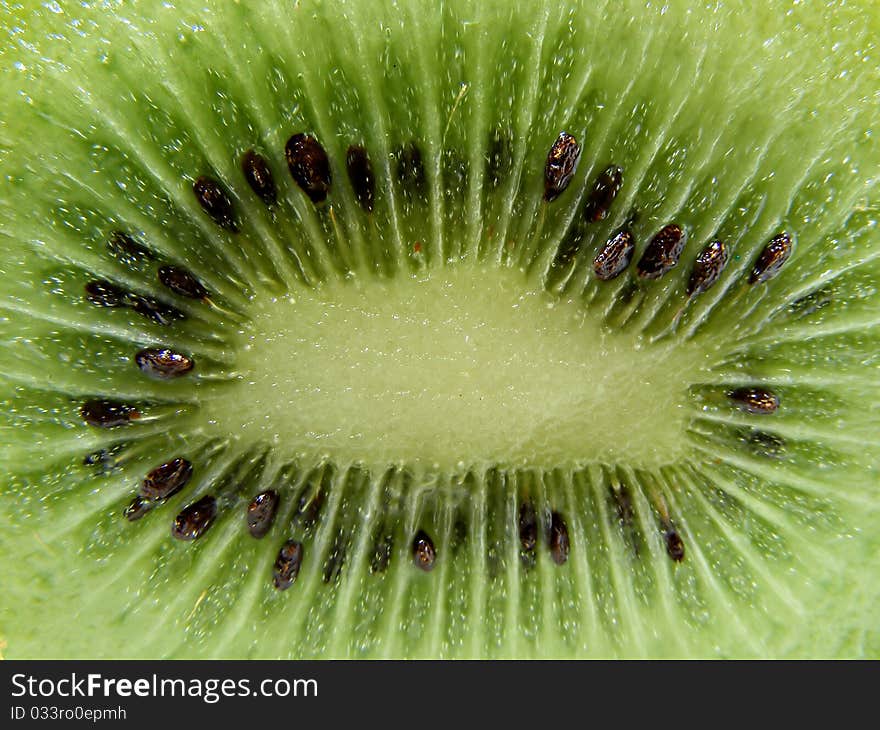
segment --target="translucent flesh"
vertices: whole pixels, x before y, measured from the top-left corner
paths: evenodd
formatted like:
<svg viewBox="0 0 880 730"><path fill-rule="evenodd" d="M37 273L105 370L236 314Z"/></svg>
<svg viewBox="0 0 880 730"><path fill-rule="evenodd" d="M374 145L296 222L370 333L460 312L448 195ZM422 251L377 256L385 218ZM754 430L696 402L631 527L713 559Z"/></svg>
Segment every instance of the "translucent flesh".
<svg viewBox="0 0 880 730"><path fill-rule="evenodd" d="M149 10L86 4L2 10L4 114L0 123L0 504L1 636L7 656L585 656L878 655L880 483L878 149L877 12L869 4L751 8L720 2L711 10L633 2L512 7L463 2L446 4L181 2ZM654 232L673 220L689 233L680 265L656 283L637 280L632 269L610 283L592 277L591 258L636 209L637 258ZM186 301L163 290L150 266L132 271L108 255L105 242L118 228L196 273L211 292L211 302ZM327 206L315 207L287 174L283 144L300 130L318 136L330 156L333 182ZM99 309L84 301L83 286L97 277L173 302L190 318L164 329L127 310ZM196 465L188 488L134 524L120 516L147 470L178 454ZM546 151L563 128L582 141L583 154L571 187L549 206L541 201ZM167 344L196 358L194 374L170 383L145 379L132 363L134 351ZM105 432L84 426L77 412L85 397L136 400L145 416L132 426ZM717 284L681 309L693 259L715 237L727 242L732 260ZM220 179L231 194L242 232L228 234L198 208L191 182L204 173ZM194 544L172 540L169 525L179 509L207 492L221 500L218 522ZM795 254L777 278L751 289L744 283L761 246L781 229L795 235ZM605 221L584 226L579 212L596 176L611 163L624 168L624 184ZM375 212L365 215L344 172L349 144L368 148L377 180ZM240 155L251 147L266 154L279 188L279 206L267 209L241 176ZM277 524L261 542L246 534L243 509L253 495L270 487L282 494ZM291 535L306 545L301 578L283 594L270 585L276 550ZM728 389L756 383L774 389L783 405L772 417L745 414L726 399ZM535 565L529 569L519 556L518 513L524 500L536 505L542 525ZM421 192L397 176L394 151L412 140L420 144L427 182ZM550 509L565 516L572 552L563 567L552 562L543 524ZM411 565L410 540L425 529L439 549L436 568L427 575ZM85 453L122 442L107 472L81 464ZM670 519L685 540L684 562L668 559L663 532ZM319 490L325 497L317 523L306 527L296 510ZM376 541L387 535L394 543L387 571L370 571ZM558 248L579 237L582 246L569 267L552 266ZM632 518L620 519L620 486L631 494ZM486 164L497 149L508 150L500 170Z"/></svg>

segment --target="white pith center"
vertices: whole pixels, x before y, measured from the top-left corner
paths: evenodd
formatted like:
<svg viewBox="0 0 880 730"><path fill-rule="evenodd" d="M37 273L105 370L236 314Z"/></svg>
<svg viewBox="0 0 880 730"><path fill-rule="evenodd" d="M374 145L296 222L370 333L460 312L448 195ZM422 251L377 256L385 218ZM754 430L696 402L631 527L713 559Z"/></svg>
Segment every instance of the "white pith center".
<svg viewBox="0 0 880 730"><path fill-rule="evenodd" d="M204 403L210 431L248 442L265 443L306 461L324 458L340 463L436 465L450 471L490 465L554 468L597 462L654 467L677 460L685 448L685 431L690 409L688 385L698 380L702 354L690 344L650 346L633 334L613 332L580 302L552 298L517 270L462 265L395 277L392 283L373 279L338 282L253 302L252 321L242 332L236 369L241 375L224 397Z"/></svg>

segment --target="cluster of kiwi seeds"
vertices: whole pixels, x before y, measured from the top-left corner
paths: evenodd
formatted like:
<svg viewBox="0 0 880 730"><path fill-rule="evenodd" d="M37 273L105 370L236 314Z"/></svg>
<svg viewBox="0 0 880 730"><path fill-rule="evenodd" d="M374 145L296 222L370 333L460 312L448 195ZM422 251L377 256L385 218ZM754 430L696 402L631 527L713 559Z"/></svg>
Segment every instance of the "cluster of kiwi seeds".
<svg viewBox="0 0 880 730"><path fill-rule="evenodd" d="M838 482L865 476L875 440L862 410L844 436L833 430L861 405L868 345L877 251L874 188L853 182L846 134L812 158L791 162L786 134L804 129L797 102L777 91L780 112L708 110L699 125L685 119L698 102L654 100L651 85L623 73L658 44L605 60L607 77L572 60L603 33L591 7L521 10L508 17L487 9L461 9L507 28L521 45L510 78L488 82L493 64L505 69L509 46L475 42L439 81L409 43L409 26L446 49L410 10L379 61L391 92L383 89L371 65L347 61L346 37L364 58L380 55L369 32L372 10L345 3L338 17L323 9L287 29L265 10L226 7L213 35L187 23L165 58L148 31L107 58L107 90L84 82L73 105L36 116L73 151L28 150L24 169L46 160L37 197L52 236L27 217L29 188L9 184L3 238L29 252L7 256L1 314L23 315L3 349L4 428L19 429L9 456L9 488L29 511L53 510L59 534L87 531L85 552L122 575L130 569L171 594L167 620L197 627L184 641L206 636L219 615L229 619L225 642L290 606L297 650L406 653L409 640L423 653L491 655L551 641L581 651L648 653L666 640L686 653L687 633L730 613L731 635L718 639L718 653L760 652L764 637L735 608L752 605L772 623L805 610L791 588L804 561L831 575L837 562L811 543L814 533L850 534L837 504L873 506L859 486L829 494L826 468L841 467ZM245 436L211 419L235 411L252 373L242 353L265 345L265 312L289 310L291 351L306 352L319 325L299 326L297 301L333 309L339 291L397 288L462 271L503 287L513 280L548 313L539 326L567 328L617 363L659 363L635 398L635 367L616 377L593 371L606 410L585 416L608 425L609 443L552 442L555 424L538 423L534 442L511 454L462 453L460 462L435 464L427 442L400 456L385 447L375 461L352 456L318 427L292 445L249 402ZM628 441L615 402L632 430L665 374L690 366L672 399L661 392L644 433ZM754 162L736 159L725 125L760 136ZM675 84L714 64L710 55L675 60ZM276 346L263 378L287 378L286 351ZM249 46L226 37L253 24L262 41ZM348 618L336 637L323 603ZM66 68L49 66L45 77L67 89ZM447 33L461 33L454 2L443 22ZM188 44L216 57L217 68L205 68ZM326 56L308 38L320 29L330 46ZM223 596L243 601L230 619ZM473 614L486 623L482 631L463 626ZM88 162L66 169L83 147ZM92 506L63 513L70 499ZM569 410L592 406L578 393ZM735 94L756 104L745 83ZM129 69L130 54L150 69ZM376 634L394 637L377 650ZM491 103L510 94L510 108Z"/></svg>
<svg viewBox="0 0 880 730"><path fill-rule="evenodd" d="M192 271L160 261L157 255L126 232L113 231L107 243L108 253L135 270L154 269L159 282L172 294L214 306L208 291ZM284 150L287 167L296 184L315 206L326 204L332 184L330 159L319 141L307 133L291 135ZM184 488L193 474L193 463L178 455L149 471L123 515L134 522ZM85 296L92 305L109 308L129 307L158 324L167 326L186 315L172 304L130 291L112 282L98 278L85 284ZM650 238L636 266L638 278L657 280L678 265L687 236L680 225L669 222ZM564 130L551 145L545 162L543 199L546 205L557 199L570 185L581 155L580 143ZM601 245L592 263L595 278L604 283L625 273L637 247L632 225L637 216L633 211L625 226ZM192 184L194 196L204 213L217 225L235 234L240 229L231 197L218 180L202 174ZM189 375L196 365L192 357L164 346L140 349L131 359L145 376L167 381ZM729 262L724 242L716 239L701 249L693 262L686 289L686 301L714 286ZM217 517L218 497L207 493L183 508L172 521L171 534L179 540L190 541L202 537ZM345 166L358 203L368 215L372 211L377 187L369 154L363 145L352 144L347 150ZM139 405L105 398L85 400L80 410L84 423L97 428L117 428L142 417ZM605 219L623 183L623 168L612 164L600 173L585 198L583 215L590 223ZM780 231L760 251L745 281L750 286L768 281L777 275L793 251L791 234ZM270 209L277 204L277 188L269 160L251 148L241 157L242 176L256 196ZM244 509L243 525L255 539L264 538L273 524L281 500L278 490L267 490L253 496ZM303 542L291 536L279 548L271 579L277 590L290 588L299 574L304 552ZM779 399L771 389L759 385L732 389L726 395L747 414L772 415L780 407ZM554 563L561 565L569 559L569 537L565 517L550 507L543 524L544 540ZM534 565L540 525L534 504L527 499L519 506L517 528L524 565ZM398 180L411 195L425 182L419 142L414 141L396 152ZM685 559L685 545L661 494L652 494L668 556L675 562ZM411 539L412 564L424 571L432 571L438 551L430 535L420 528ZM304 533L317 517L325 497L320 490L300 499L296 515ZM633 519L632 500L624 483L609 488L621 524L630 525ZM564 240L553 257L553 269L569 267L583 245L583 235ZM377 572L386 569L391 556L391 533L378 536L370 568ZM778 455L785 447L783 438L755 429L749 438L767 454ZM105 468L118 458L121 444L88 454L83 463ZM338 544L327 558L323 573L325 583L336 578L344 556L344 543ZM507 163L492 156L493 166Z"/></svg>

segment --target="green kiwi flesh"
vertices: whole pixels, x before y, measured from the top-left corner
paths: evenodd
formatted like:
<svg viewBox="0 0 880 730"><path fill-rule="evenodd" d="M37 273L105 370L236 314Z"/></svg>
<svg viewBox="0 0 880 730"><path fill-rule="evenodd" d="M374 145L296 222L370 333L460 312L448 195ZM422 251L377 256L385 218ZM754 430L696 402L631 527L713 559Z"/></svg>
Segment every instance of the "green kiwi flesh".
<svg viewBox="0 0 880 730"><path fill-rule="evenodd" d="M3 7L0 149L0 545L0 641L8 657L875 656L880 652L880 410L880 278L877 11L868 4L769 4L744 12L739 3L520 3L236 3L180 1L172 5ZM621 231L635 244L611 276L597 278L594 257ZM681 228L671 265L651 274L652 241L671 224ZM752 273L768 243L786 232L786 252Z"/></svg>

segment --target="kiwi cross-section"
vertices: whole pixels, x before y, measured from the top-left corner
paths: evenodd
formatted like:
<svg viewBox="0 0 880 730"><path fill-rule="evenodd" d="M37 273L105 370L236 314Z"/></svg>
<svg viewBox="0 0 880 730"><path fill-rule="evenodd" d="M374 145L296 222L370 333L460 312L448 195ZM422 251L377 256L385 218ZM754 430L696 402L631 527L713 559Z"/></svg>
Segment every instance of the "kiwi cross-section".
<svg viewBox="0 0 880 730"><path fill-rule="evenodd" d="M3 5L0 213L0 637L6 657L876 656L880 651L880 145L878 11L872 3L606 2L224 2Z"/></svg>

